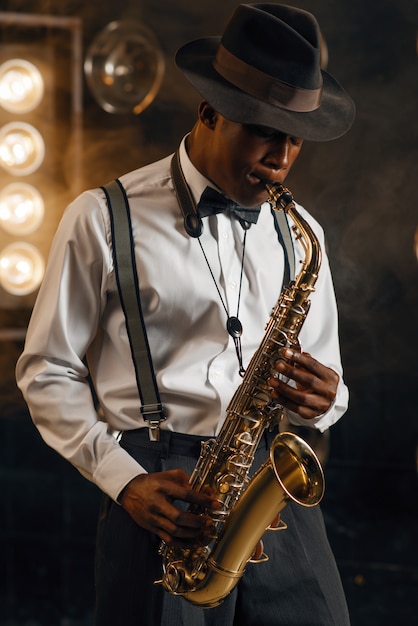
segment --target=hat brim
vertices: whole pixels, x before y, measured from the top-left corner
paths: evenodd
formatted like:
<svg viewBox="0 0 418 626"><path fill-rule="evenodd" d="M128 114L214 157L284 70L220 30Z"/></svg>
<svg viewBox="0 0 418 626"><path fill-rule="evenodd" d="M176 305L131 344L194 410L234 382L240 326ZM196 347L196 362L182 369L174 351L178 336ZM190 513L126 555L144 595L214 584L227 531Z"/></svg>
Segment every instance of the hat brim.
<svg viewBox="0 0 418 626"><path fill-rule="evenodd" d="M200 39L187 43L178 50L175 60L178 67L202 97L226 118L238 123L262 125L308 141L329 141L342 136L348 131L354 121L355 105L343 88L331 75L323 70L323 89L320 107L314 111L303 113L290 111L260 100L236 87L224 79L214 68L212 62L221 39L220 36Z"/></svg>

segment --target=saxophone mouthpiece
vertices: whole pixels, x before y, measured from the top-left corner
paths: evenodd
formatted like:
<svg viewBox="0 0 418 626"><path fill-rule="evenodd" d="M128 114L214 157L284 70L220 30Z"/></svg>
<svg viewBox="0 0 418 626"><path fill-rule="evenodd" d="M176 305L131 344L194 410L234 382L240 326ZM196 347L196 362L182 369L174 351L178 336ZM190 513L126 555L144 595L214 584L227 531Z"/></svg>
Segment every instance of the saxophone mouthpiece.
<svg viewBox="0 0 418 626"><path fill-rule="evenodd" d="M270 197L269 201L274 206L272 207L279 210L281 209L286 212L287 208L293 203L293 198L292 194L289 189L285 187L280 183L273 183L265 180L265 185Z"/></svg>

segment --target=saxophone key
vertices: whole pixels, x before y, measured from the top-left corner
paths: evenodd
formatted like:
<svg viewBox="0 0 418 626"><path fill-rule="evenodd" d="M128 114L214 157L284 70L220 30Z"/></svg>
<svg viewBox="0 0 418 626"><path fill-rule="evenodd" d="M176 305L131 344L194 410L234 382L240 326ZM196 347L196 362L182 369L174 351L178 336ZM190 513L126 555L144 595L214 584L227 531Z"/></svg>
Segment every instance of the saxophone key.
<svg viewBox="0 0 418 626"><path fill-rule="evenodd" d="M264 545L262 540L260 539L255 548L253 553L250 558L248 562L257 564L268 561L269 559L268 555L264 552Z"/></svg>
<svg viewBox="0 0 418 626"><path fill-rule="evenodd" d="M229 494L231 492L241 488L241 484L236 483L236 476L231 473L227 474L224 474L218 477L216 481L216 488L219 493L223 495Z"/></svg>
<svg viewBox="0 0 418 626"><path fill-rule="evenodd" d="M235 438L235 443L237 450L241 450L242 445L248 446L248 447L252 448L254 444L254 440L253 437L250 432L246 431L239 433ZM258 426L259 422L258 420L258 424L255 424Z"/></svg>
<svg viewBox="0 0 418 626"><path fill-rule="evenodd" d="M244 470L248 469L251 465L252 461L252 457L242 454L237 454L230 457L227 462L227 469L231 471L236 471L240 469L244 469Z"/></svg>

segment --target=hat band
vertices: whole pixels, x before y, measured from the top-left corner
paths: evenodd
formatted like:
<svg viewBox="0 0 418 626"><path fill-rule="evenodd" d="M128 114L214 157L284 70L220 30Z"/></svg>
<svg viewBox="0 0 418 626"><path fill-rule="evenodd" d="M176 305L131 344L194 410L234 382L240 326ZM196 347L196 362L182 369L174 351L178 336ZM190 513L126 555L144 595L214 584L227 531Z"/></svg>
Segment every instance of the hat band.
<svg viewBox="0 0 418 626"><path fill-rule="evenodd" d="M320 107L322 88L312 90L296 87L281 81L246 63L228 51L224 46L220 43L213 64L216 71L225 79L240 89L253 96L266 102L294 112L310 112Z"/></svg>

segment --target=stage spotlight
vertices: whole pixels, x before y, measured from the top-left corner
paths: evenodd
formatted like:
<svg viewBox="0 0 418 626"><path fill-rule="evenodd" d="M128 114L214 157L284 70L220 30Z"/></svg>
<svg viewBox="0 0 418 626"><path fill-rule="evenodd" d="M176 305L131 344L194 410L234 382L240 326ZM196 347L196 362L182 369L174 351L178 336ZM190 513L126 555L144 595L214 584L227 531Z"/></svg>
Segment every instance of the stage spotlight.
<svg viewBox="0 0 418 626"><path fill-rule="evenodd" d="M11 234L19 236L28 234L33 232L39 227L42 222L44 214L44 203L40 193L31 185L19 182L9 184L0 191L0 223L4 229Z"/></svg>
<svg viewBox="0 0 418 626"><path fill-rule="evenodd" d="M37 248L25 242L16 242L4 248L0 254L0 284L4 290L13 295L22 296L31 293L37 289L41 283L43 278L45 265L44 260Z"/></svg>
<svg viewBox="0 0 418 626"><path fill-rule="evenodd" d="M165 71L165 60L159 44L152 32L142 25L133 21L122 21L110 22L95 38L87 50L84 68L88 85L94 97L100 106L107 112L116 114L129 113L139 114L151 104L159 90Z"/></svg>
<svg viewBox="0 0 418 626"><path fill-rule="evenodd" d="M45 154L45 145L42 136L37 129L33 126L24 122L12 122L0 128L0 165L10 174L14 176L22 176L30 174L36 171L43 162Z"/></svg>
<svg viewBox="0 0 418 626"><path fill-rule="evenodd" d="M32 111L40 104L44 93L44 82L41 74L36 66L27 60L21 59L9 59L0 65L0 103L3 108L11 113L22 114Z"/></svg>

